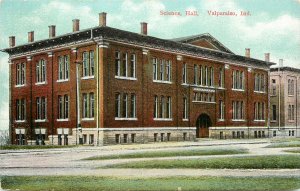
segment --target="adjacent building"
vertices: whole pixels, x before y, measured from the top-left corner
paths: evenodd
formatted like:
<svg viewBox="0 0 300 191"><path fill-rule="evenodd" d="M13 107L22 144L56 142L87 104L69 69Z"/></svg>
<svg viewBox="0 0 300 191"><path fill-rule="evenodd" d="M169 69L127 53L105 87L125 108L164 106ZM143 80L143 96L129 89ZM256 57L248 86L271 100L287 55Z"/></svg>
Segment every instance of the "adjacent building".
<svg viewBox="0 0 300 191"><path fill-rule="evenodd" d="M268 137L268 123L269 107L268 90L270 65L268 53L265 61L250 58L250 49L246 49L246 56L236 55L221 43L209 34L205 34L169 40L152 37L147 34L147 23L141 22L141 33L134 33L106 26L106 13L99 13L99 26L89 29L79 30L79 19L73 19L73 32L56 37L54 25L49 26L49 39L34 41L34 31L28 33L28 44L15 46L15 37L10 37L10 47L1 51L9 53L10 67L10 135L13 144L56 144L60 145L75 144L86 144L97 145L170 141L182 141L208 137L220 139L231 138L257 138Z"/></svg>
<svg viewBox="0 0 300 191"><path fill-rule="evenodd" d="M288 67L279 67L275 68L271 68L270 79L270 130L272 131L271 136L274 137L300 137L300 69Z"/></svg>

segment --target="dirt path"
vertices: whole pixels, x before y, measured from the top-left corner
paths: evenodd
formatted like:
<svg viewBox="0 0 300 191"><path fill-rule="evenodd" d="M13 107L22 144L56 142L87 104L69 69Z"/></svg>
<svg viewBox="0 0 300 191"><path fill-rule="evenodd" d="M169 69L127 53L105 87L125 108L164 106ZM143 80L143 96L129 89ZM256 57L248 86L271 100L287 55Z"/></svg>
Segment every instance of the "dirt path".
<svg viewBox="0 0 300 191"><path fill-rule="evenodd" d="M269 143L266 141L257 140L251 141L221 141L216 141L193 142L175 143L164 143L154 144L132 145L124 145L100 147L82 147L58 149L33 150L19 151L0 151L0 176L7 176L19 175L23 176L34 175L85 175L108 176L146 177L169 176L249 176L253 177L260 176L287 176L300 177L300 169L259 170L221 169L96 169L99 167L111 164L115 164L125 162L147 160L153 160L154 158L142 159L120 159L100 161L93 161L81 160L85 158L95 156L148 151L156 151L160 150L164 151L201 148L245 148L249 149L249 154L227 155L199 156L177 157L156 158L161 160L171 159L196 158L210 158L244 156L269 155L288 154L283 151L290 148L265 148Z"/></svg>

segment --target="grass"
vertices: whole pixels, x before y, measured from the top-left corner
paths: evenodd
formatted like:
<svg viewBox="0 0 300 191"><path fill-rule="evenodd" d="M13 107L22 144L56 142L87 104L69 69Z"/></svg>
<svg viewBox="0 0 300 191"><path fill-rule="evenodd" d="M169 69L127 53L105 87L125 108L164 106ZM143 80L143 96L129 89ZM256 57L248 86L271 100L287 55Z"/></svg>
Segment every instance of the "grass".
<svg viewBox="0 0 300 191"><path fill-rule="evenodd" d="M300 142L299 140L297 141L281 142L274 143L270 145L266 146L266 148L278 148L293 147L300 147Z"/></svg>
<svg viewBox="0 0 300 191"><path fill-rule="evenodd" d="M296 153L300 153L300 149L297 149L293 150L287 150L284 152Z"/></svg>
<svg viewBox="0 0 300 191"><path fill-rule="evenodd" d="M84 160L97 160L116 159L122 159L139 158L143 158L164 157L185 156L191 156L212 155L216 155L237 154L241 154L248 153L248 149L194 149L190 150L184 150L164 151L151 151L136 153L122 154L114 155L110 155L91 157Z"/></svg>
<svg viewBox="0 0 300 191"><path fill-rule="evenodd" d="M276 177L255 177L251 178L245 177L183 177L145 178L121 178L86 176L31 176L27 177L15 176L10 177L2 177L2 185L3 189L10 189L14 190L18 189L26 191L27 190L33 191L44 190L50 190L61 191L66 190L79 191L83 190L87 191L94 190L137 190L141 191L152 190L178 190L179 186L183 190L206 190L217 191L240 190L249 190L253 191L266 190L292 190L300 188L300 178Z"/></svg>
<svg viewBox="0 0 300 191"><path fill-rule="evenodd" d="M75 147L75 145L61 146L63 145L7 145L3 146L0 146L0 150L14 150L31 149L44 149L61 148L68 148Z"/></svg>
<svg viewBox="0 0 300 191"><path fill-rule="evenodd" d="M300 168L300 155L274 155L272 156L258 156L236 157L219 158L199 159L188 159L166 160L139 161L117 164L109 165L104 168L159 168L163 169L182 168L202 169L206 168L217 169L268 169L291 169Z"/></svg>

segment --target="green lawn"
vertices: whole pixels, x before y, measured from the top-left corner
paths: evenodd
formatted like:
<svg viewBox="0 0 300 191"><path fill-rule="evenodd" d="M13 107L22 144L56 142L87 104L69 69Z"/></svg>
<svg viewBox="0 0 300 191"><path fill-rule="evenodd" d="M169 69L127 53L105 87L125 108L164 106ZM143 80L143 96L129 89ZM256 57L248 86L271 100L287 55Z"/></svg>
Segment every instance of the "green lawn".
<svg viewBox="0 0 300 191"><path fill-rule="evenodd" d="M300 147L300 142L299 140L297 141L281 142L273 143L270 145L266 146L266 148L277 148L292 147Z"/></svg>
<svg viewBox="0 0 300 191"><path fill-rule="evenodd" d="M300 178L274 177L255 177L251 178L245 177L241 178L233 177L177 177L155 178L119 178L105 177L83 176L38 176L22 177L2 177L2 188L16 190L16 189L33 191L44 190L49 190L62 191L66 190L79 191L83 190L87 191L94 190L136 190L140 191L151 190L178 190L179 186L183 190L209 190L213 191L232 190L249 190L253 191L264 190L292 190L300 188Z"/></svg>
<svg viewBox="0 0 300 191"><path fill-rule="evenodd" d="M75 147L75 145L61 146L63 145L7 145L3 146L0 146L0 150L14 150L31 149L44 149L61 148L68 148Z"/></svg>
<svg viewBox="0 0 300 191"><path fill-rule="evenodd" d="M116 159L120 159L139 158L143 158L164 157L185 156L191 156L212 155L216 155L237 154L241 154L248 153L248 149L193 149L191 150L184 150L164 151L151 151L136 153L114 155L98 156L85 159L88 160L97 160Z"/></svg>
<svg viewBox="0 0 300 191"><path fill-rule="evenodd" d="M300 153L300 149L297 149L293 150L287 150L284 152L296 153Z"/></svg>
<svg viewBox="0 0 300 191"><path fill-rule="evenodd" d="M104 168L163 168L167 169L176 168L183 168L202 169L206 168L217 169L225 169L223 168L232 169L278 169L282 168L287 169L291 169L300 168L300 155L274 155L272 156L258 156L236 157L217 158L199 159L185 159L163 160L141 161L132 162L110 165L109 165Z"/></svg>

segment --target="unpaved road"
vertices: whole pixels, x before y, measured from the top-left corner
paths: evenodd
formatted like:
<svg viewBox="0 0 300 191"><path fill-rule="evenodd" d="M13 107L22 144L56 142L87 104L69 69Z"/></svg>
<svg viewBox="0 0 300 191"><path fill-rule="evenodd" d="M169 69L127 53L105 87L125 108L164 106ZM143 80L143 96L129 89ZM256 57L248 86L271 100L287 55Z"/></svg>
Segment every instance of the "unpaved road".
<svg viewBox="0 0 300 191"><path fill-rule="evenodd" d="M280 169L276 170L254 169L104 169L98 168L107 165L131 161L152 160L156 158L138 159L119 159L99 161L83 160L82 159L94 156L150 151L167 150L176 150L202 148L245 148L249 149L249 154L227 155L224 157L265 155L271 155L288 154L283 151L291 148L263 148L271 143L267 140L208 140L199 142L162 143L135 145L121 145L98 147L88 146L84 146L73 148L49 149L39 150L0 150L0 176L12 176L16 175L20 176L41 175L82 175L105 176L147 177L176 176L233 176L238 177L279 176L300 177L300 169ZM224 155L216 155L212 156L171 157L161 158L159 160L186 158L210 158L223 157Z"/></svg>

